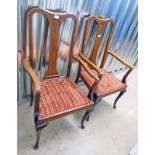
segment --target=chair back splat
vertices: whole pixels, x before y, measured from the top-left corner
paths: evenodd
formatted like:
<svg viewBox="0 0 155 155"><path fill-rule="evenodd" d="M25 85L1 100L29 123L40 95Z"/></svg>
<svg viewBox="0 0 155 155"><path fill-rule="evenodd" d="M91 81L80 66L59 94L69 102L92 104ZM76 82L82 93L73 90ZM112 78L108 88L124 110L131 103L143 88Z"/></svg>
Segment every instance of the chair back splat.
<svg viewBox="0 0 155 155"><path fill-rule="evenodd" d="M87 37L90 23L92 20L96 22L97 26L97 29L95 41L91 54L91 57L90 58L93 63L96 64L96 59L98 50L102 36L102 33L104 28L106 24L110 23L110 26L107 39L106 42L104 53L101 64L101 67L103 67L105 63L108 53L108 49L110 41L113 28L114 22L113 24L113 20L107 18L107 19L100 18L95 16L89 16L86 21L84 36L84 39L82 47L82 52L84 53L86 46Z"/></svg>
<svg viewBox="0 0 155 155"><path fill-rule="evenodd" d="M45 78L49 78L53 76L58 74L56 66L57 59L58 53L58 47L60 32L61 27L63 22L68 18L69 18L73 19L74 23L73 32L74 32L72 36L70 52L69 57L68 68L67 73L67 77L69 77L73 58L73 49L75 44L75 40L77 29L77 17L71 14L65 13L58 13L54 12L39 8L33 8L28 12L29 30L29 41L30 61L33 68L34 68L35 65L34 60L33 43L32 24L32 16L36 13L40 13L46 16L48 20L50 28L50 46L49 51L50 55L49 56L48 69L44 77Z"/></svg>

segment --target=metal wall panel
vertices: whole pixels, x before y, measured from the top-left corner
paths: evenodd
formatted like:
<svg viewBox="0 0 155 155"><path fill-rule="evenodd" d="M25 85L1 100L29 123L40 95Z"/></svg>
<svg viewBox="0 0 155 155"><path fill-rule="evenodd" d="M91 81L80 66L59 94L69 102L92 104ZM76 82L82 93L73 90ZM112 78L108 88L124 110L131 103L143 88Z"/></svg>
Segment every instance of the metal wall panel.
<svg viewBox="0 0 155 155"><path fill-rule="evenodd" d="M138 58L138 4L137 0L74 0L18 0L17 12L18 38L18 66L17 70L18 78L18 103L23 103L25 99L28 99L31 93L30 90L30 80L29 78L23 69L22 62L24 53L23 48L22 40L24 20L24 14L28 7L33 6L37 6L48 9L53 10L59 10L68 12L73 14L77 16L79 24L77 38L76 42L75 53L78 53L81 47L84 29L85 20L84 17L86 15L93 15L106 18L112 18L114 21L114 28L110 45L110 50L115 50L117 54L123 57L126 61L135 66L137 66ZM35 70L38 75L42 77L46 70L47 70L46 59L48 55L48 26L46 19L40 14L34 15L33 22L33 29L34 45L35 43L34 49L36 52L36 65ZM64 43L70 45L70 35L72 32L72 27L73 25L70 19L63 24L60 42L59 55L57 67L60 74L65 75L67 66L68 57L63 57L62 52L64 47ZM109 56L106 62L105 68L109 71L114 72L124 69L124 66L114 59ZM103 55L106 35L109 26L106 26L103 32L101 43L98 53L99 53L97 59L98 65L101 61L101 56ZM72 73L71 77L75 80L77 70L79 65L75 62L72 66ZM94 36L96 30L96 26L93 22L90 27L89 35L92 39ZM87 43L86 54L88 56L90 55L89 51L93 43L93 39L91 41Z"/></svg>

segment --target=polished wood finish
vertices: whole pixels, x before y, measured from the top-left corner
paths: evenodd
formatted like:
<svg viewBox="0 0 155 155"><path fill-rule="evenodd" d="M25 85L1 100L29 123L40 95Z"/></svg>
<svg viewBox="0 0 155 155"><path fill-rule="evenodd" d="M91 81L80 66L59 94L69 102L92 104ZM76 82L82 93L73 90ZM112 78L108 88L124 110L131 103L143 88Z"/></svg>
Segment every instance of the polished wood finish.
<svg viewBox="0 0 155 155"><path fill-rule="evenodd" d="M40 82L38 77L34 71L33 71L32 67L31 67L29 62L28 57L25 57L23 61L24 67L27 72L31 78L34 84L35 89L34 87L36 93L39 94L40 92Z"/></svg>
<svg viewBox="0 0 155 155"><path fill-rule="evenodd" d="M77 30L77 17L71 14L65 13L61 13L53 12L43 9L36 7L30 7L25 14L24 19L25 24L24 27L23 46L23 48L25 52L25 57L23 63L26 70L29 74L33 81L38 81L34 72L33 69L35 66L34 54L33 47L33 39L32 24L32 20L33 14L37 13L41 13L47 17L50 27L50 53L49 58L48 69L44 77L44 78L48 78L58 76L58 73L56 67L56 63L58 52L58 42L60 30L60 28L65 19L70 18L71 18L74 20L74 24L73 33L74 31L72 38L68 65L67 71L67 75L69 78L70 74L71 66L73 59L73 50L75 43L76 36ZM27 18L28 16L29 32L29 57L26 54L26 42L27 38L26 33ZM38 82L34 82L34 89L33 93L34 95L36 91L38 96L39 94L38 90L34 90L37 89L40 87ZM36 102L35 108L36 106L35 112L38 113L38 106ZM29 60L30 58L30 65L28 60Z"/></svg>
<svg viewBox="0 0 155 155"><path fill-rule="evenodd" d="M126 79L133 69L133 67L127 63L121 58L115 54L115 53L108 50L111 37L114 23L112 19L105 19L94 16L89 16L88 18L87 16L86 22L84 34L84 38L82 46L82 49L78 56L75 56L76 60L79 61L80 64L76 80L76 82L78 82L80 75L80 74L82 67L93 77L95 77L94 73L90 70L93 68L96 71L98 76L104 78L99 69L96 65L96 59L98 50L100 43L101 38L103 29L106 24L110 24L110 26L107 39L106 41L105 48L103 56L101 66L100 64L100 68L103 68L105 64L108 54L109 54L115 58L127 67L129 68L128 72L125 74L122 80L123 83L126 83ZM92 53L90 60L87 59L84 55L85 48L86 44L89 27L90 23L92 20L96 22L97 26L97 31L94 45ZM94 82L98 83L102 79L94 78L96 81ZM92 91L92 88L89 87L89 91ZM85 79L83 79L85 82L86 83ZM92 87L96 87L95 85ZM91 92L89 93L93 93L95 92ZM84 62L81 62L82 61Z"/></svg>
<svg viewBox="0 0 155 155"><path fill-rule="evenodd" d="M41 13L47 17L50 27L50 51L48 69L46 75L45 73L45 78L48 78L54 75L58 74L56 67L57 58L58 54L58 43L60 31L61 26L65 19L70 18L74 20L74 24L73 33L71 44L71 48L69 60L67 74L68 77L70 74L71 66L73 59L73 50L75 43L76 36L77 30L77 17L71 14L65 13L61 13L53 12L43 9L38 8L34 8L29 11L28 21L29 19L29 39L30 55L30 59L32 67L34 67L35 66L34 61L33 43L32 25L32 18L33 14L37 13Z"/></svg>
<svg viewBox="0 0 155 155"><path fill-rule="evenodd" d="M101 39L102 35L102 32L105 26L105 25L110 24L110 26L107 38L105 45L105 50L102 52L104 52L102 60L100 66L102 68L104 67L108 54L108 50L111 37L114 24L113 20L108 18L101 18L94 16L88 16L87 18L85 27L84 36L81 52L79 54L80 57L82 53L83 54L84 54L86 46L86 44L88 33L90 22L95 21L95 22L97 25L97 30L94 46L91 53L90 62L89 60L85 59L85 61L89 62L89 65L92 61L93 66L96 65L96 60L97 54ZM77 74L76 83L78 82L80 75L81 66L79 66L78 72Z"/></svg>
<svg viewBox="0 0 155 155"><path fill-rule="evenodd" d="M129 64L126 62L120 57L113 52L109 51L108 50L108 54L109 54L115 58L119 61L124 65L129 68L125 75L123 76L122 81L124 83L126 83L126 80L128 76L134 68L134 67Z"/></svg>
<svg viewBox="0 0 155 155"><path fill-rule="evenodd" d="M108 50L108 54L110 54L111 55L123 64L127 67L132 70L133 68L133 66L132 66L126 62L120 57L117 55L116 54L116 53L109 51Z"/></svg>
<svg viewBox="0 0 155 155"><path fill-rule="evenodd" d="M99 69L96 67L96 65L87 59L86 59L82 53L80 53L79 55L89 66L90 64L90 67L94 69L99 75L100 76L102 76L100 73Z"/></svg>
<svg viewBox="0 0 155 155"><path fill-rule="evenodd" d="M75 56L74 57L83 67L88 73L90 76L96 80L99 80L99 77L95 74L92 72L91 71L86 62L84 61L83 60L81 57Z"/></svg>
<svg viewBox="0 0 155 155"><path fill-rule="evenodd" d="M114 108L116 108L116 103L121 96L125 93L127 85L126 84L126 79L133 69L133 66L130 65L121 58L120 57L116 55L116 53L109 51L109 46L113 28L114 23L112 19L105 19L99 18L95 16L89 16L88 18L87 16L84 34L84 38L82 46L82 49L78 55L79 56L75 56L75 59L80 63L77 75L76 82L77 83L80 77L81 77L84 82L89 90L89 92L88 97L95 102L94 107L101 99L101 98L114 93L120 91L120 93L116 99L114 103ZM110 55L117 59L118 61L124 65L129 68L129 69L123 77L122 80L117 82L118 86L119 86L120 83L120 87L117 89L111 89L110 91L110 87L113 88L117 88L112 85L116 86L115 85L115 81L116 83L117 79L111 76L110 73L105 73L105 76L103 73L105 70L103 68L106 62L107 56ZM97 26L97 29L95 41L91 54L91 56L89 60L84 56L86 45L86 44L88 33L90 23L92 20L96 22ZM96 59L102 35L102 32L106 24L110 24L107 39L105 42L105 48L102 60L99 69L96 65ZM82 122L84 122L84 120L89 120L89 116L92 111L86 111L85 115L83 117ZM102 84L102 85L106 85L107 82L107 86L103 86L106 88L101 89L100 93L98 93L99 86ZM106 93L103 91L108 87L109 87L109 91ZM83 71L84 70L85 70L88 76L84 76ZM89 82L91 77L93 78L92 82L91 86ZM112 80L114 81L106 81L108 78L108 80ZM91 76L90 78L88 78L89 74ZM98 78L95 77L97 76ZM83 129L83 124L82 127Z"/></svg>
<svg viewBox="0 0 155 155"><path fill-rule="evenodd" d="M105 18L104 20L104 18L100 18L95 16L91 16L87 17L85 28L84 37L84 38L82 46L82 51L80 52L84 53L86 45L87 38L89 27L91 21L95 21L97 25L97 30L94 46L92 50L92 52L90 51L92 53L91 56L90 60L95 64L96 64L96 60L97 54L101 39L102 35L102 32L106 24L110 24L110 26L107 39L105 46L104 54L103 57L101 65L101 67L103 67L105 63L107 57L108 51L108 49L112 33L112 31L114 23L112 19Z"/></svg>
<svg viewBox="0 0 155 155"><path fill-rule="evenodd" d="M64 12L62 13L54 12L47 10L35 7L30 7L25 14L24 21L25 21L24 26L23 44L24 48L23 49L25 53L23 64L25 69L29 75L32 81L33 98L34 106L34 120L37 139L33 149L37 149L39 145L41 130L46 127L49 121L62 117L80 110L85 109L92 109L92 103L90 100L78 86L69 78L73 59L73 51L75 43L76 36L77 30L77 17L73 15ZM48 20L50 29L50 43L49 54L48 69L43 78L39 78L33 70L35 66L34 54L33 47L33 33L32 26L33 22L32 18L35 13L40 13L46 16ZM59 75L56 66L58 54L58 46L60 31L62 24L67 18L71 18L74 22L73 32L72 34L71 45L69 55L69 60L67 69L67 73L66 77ZM29 49L29 55L26 54L27 28L26 29L27 21L28 17ZM56 109L51 110L53 109L51 108L57 105ZM52 82L46 85L46 82ZM74 104L70 103L74 101ZM42 93L47 92L44 94Z"/></svg>

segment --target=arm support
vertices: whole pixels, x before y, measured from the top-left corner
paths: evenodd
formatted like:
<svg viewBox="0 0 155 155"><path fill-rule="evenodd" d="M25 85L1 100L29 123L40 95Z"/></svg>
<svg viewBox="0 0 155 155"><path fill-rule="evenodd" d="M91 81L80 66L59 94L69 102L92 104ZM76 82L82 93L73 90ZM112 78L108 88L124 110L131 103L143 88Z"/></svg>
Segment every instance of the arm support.
<svg viewBox="0 0 155 155"><path fill-rule="evenodd" d="M24 67L27 72L30 76L34 84L35 89L35 93L38 94L40 94L40 83L39 79L31 67L29 63L28 57L25 57L23 61Z"/></svg>
<svg viewBox="0 0 155 155"><path fill-rule="evenodd" d="M83 68L87 71L89 75L97 81L101 79L97 76L97 75L92 72L85 61L84 62L82 58L78 56L74 56L74 57L80 64L80 66L81 64Z"/></svg>
<svg viewBox="0 0 155 155"><path fill-rule="evenodd" d="M126 62L121 58L114 53L115 52L108 51L108 55L109 53L111 55L123 64L127 67L129 68L129 69L125 75L124 76L122 80L123 83L126 83L126 80L129 74L130 74L134 67L129 64Z"/></svg>
<svg viewBox="0 0 155 155"><path fill-rule="evenodd" d="M81 59L82 57L83 62L84 61L94 69L99 75L100 76L102 76L100 73L99 69L97 68L95 64L90 61L86 58L84 56L81 52L79 55Z"/></svg>
<svg viewBox="0 0 155 155"><path fill-rule="evenodd" d="M108 51L108 54L112 55L114 57L127 67L130 69L133 69L133 66L132 66L126 62L120 57L115 54L114 52Z"/></svg>

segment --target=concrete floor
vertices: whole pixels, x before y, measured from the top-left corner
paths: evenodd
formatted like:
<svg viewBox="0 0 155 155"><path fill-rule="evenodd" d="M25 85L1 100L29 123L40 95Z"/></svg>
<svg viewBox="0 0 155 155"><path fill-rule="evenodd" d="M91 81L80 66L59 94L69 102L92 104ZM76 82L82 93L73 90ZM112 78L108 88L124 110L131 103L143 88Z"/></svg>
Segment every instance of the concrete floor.
<svg viewBox="0 0 155 155"><path fill-rule="evenodd" d="M118 102L116 110L112 108L113 102L117 94L109 96L105 98L97 105L95 110L92 114L89 122L84 123L86 127L84 130L80 129L80 122L83 115L85 111L78 112L63 118L52 121L43 131L41 137L40 146L39 150L35 151L32 148L35 141L35 132L33 122L33 108L30 108L28 104L18 106L18 126L17 130L18 138L18 155L128 155L131 149L137 142L137 130L138 126L137 113L137 69L135 69L129 77L127 82L128 84L127 92L124 95Z"/></svg>

